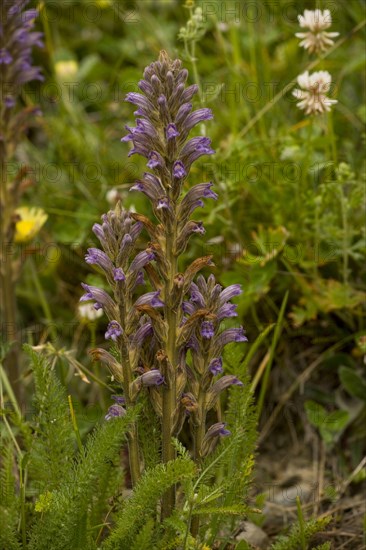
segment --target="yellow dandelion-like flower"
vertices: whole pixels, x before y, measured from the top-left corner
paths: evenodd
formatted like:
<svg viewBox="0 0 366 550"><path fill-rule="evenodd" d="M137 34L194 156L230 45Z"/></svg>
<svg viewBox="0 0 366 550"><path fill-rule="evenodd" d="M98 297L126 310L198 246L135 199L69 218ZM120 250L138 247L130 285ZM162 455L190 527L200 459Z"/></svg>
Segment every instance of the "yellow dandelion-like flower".
<svg viewBox="0 0 366 550"><path fill-rule="evenodd" d="M27 242L33 239L40 230L46 221L48 217L44 210L40 208L32 207L20 207L15 210L16 215L20 218L15 225L15 235L14 240L18 243Z"/></svg>

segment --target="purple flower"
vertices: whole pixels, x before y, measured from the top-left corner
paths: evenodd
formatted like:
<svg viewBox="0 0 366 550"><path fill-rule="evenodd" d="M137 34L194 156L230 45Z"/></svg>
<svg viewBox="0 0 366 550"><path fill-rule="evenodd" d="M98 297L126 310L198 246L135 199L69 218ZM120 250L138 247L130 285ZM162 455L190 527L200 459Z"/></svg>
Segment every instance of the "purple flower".
<svg viewBox="0 0 366 550"><path fill-rule="evenodd" d="M184 165L181 161L177 160L179 161L175 161L173 167L173 177L177 179L181 179L185 177L187 174Z"/></svg>
<svg viewBox="0 0 366 550"><path fill-rule="evenodd" d="M209 321L205 321L203 322L202 322L200 330L201 334L202 337L206 339L210 339L214 336L215 330L213 323Z"/></svg>
<svg viewBox="0 0 366 550"><path fill-rule="evenodd" d="M108 325L107 330L105 334L105 339L112 339L113 341L117 341L117 338L123 334L122 328L118 322L114 320L112 320Z"/></svg>
<svg viewBox="0 0 366 550"><path fill-rule="evenodd" d="M235 317L238 315L236 311L237 305L235 304L229 304L227 303L222 306L218 309L217 316L220 321L224 318Z"/></svg>
<svg viewBox="0 0 366 550"><path fill-rule="evenodd" d="M190 301L198 305L199 307L204 308L205 306L205 301L203 296L198 287L195 283L192 283L190 289L191 292Z"/></svg>
<svg viewBox="0 0 366 550"><path fill-rule="evenodd" d="M203 226L203 222L188 222L192 224L190 227L191 227L191 231L194 233L198 233L202 235L205 234L205 230Z"/></svg>
<svg viewBox="0 0 366 550"><path fill-rule="evenodd" d="M231 432L225 428L226 423L220 422L212 425L207 431L203 439L201 450L201 455L205 456L212 452L221 436L222 437L231 435Z"/></svg>
<svg viewBox="0 0 366 550"><path fill-rule="evenodd" d="M185 122L185 127L188 131L189 130L199 123L203 121L208 120L213 118L213 115L211 109L206 108L202 108L195 111L188 116Z"/></svg>
<svg viewBox="0 0 366 550"><path fill-rule="evenodd" d="M93 286L82 283L81 282L81 286L87 291L80 299L80 301L86 301L93 300L99 304L108 311L113 311L115 307L114 303L110 296L103 290Z"/></svg>
<svg viewBox="0 0 366 550"><path fill-rule="evenodd" d="M162 307L166 304L159 299L160 291L154 291L145 294L138 298L135 303L135 307L142 305L150 305L153 307Z"/></svg>
<svg viewBox="0 0 366 550"><path fill-rule="evenodd" d="M163 167L165 163L163 158L159 153L155 151L152 151L149 153L147 166L152 169L159 167Z"/></svg>
<svg viewBox="0 0 366 550"><path fill-rule="evenodd" d="M188 101L197 93L199 89L197 84L193 84L195 85L188 86L183 92L182 97L182 101Z"/></svg>
<svg viewBox="0 0 366 550"><path fill-rule="evenodd" d="M162 197L164 198L160 198L157 202L156 208L159 210L162 209L169 209L169 201L168 197Z"/></svg>
<svg viewBox="0 0 366 550"><path fill-rule="evenodd" d="M226 436L231 435L231 432L225 428L226 424L227 423L216 423L210 427L206 434L206 438L207 437Z"/></svg>
<svg viewBox="0 0 366 550"><path fill-rule="evenodd" d="M96 223L96 224L93 225L92 230L99 240L102 245L103 245L106 243L104 231L101 225Z"/></svg>
<svg viewBox="0 0 366 550"><path fill-rule="evenodd" d="M135 281L134 288L139 285L141 285L145 284L144 278L144 274L143 271L138 271Z"/></svg>
<svg viewBox="0 0 366 550"><path fill-rule="evenodd" d="M210 392L214 397L215 398L223 391L232 385L241 386L243 386L243 383L237 378L233 375L226 375L221 378L211 387Z"/></svg>
<svg viewBox="0 0 366 550"><path fill-rule="evenodd" d="M149 336L153 335L153 330L152 325L150 322L146 322L136 331L132 338L132 342L134 346L141 347L145 339Z"/></svg>
<svg viewBox="0 0 366 550"><path fill-rule="evenodd" d="M195 308L193 304L189 302L185 301L182 304L182 309L184 313L191 315L195 312Z"/></svg>
<svg viewBox="0 0 366 550"><path fill-rule="evenodd" d="M192 109L192 104L190 103L185 103L183 104L182 104L177 113L175 121L175 124L180 126L184 121L191 111Z"/></svg>
<svg viewBox="0 0 366 550"><path fill-rule="evenodd" d="M179 217L183 219L187 219L193 210L196 208L204 205L201 199L204 198L211 198L216 200L218 195L211 190L213 183L209 182L210 183L203 183L193 186L186 194L182 200L179 206Z"/></svg>
<svg viewBox="0 0 366 550"><path fill-rule="evenodd" d="M14 98L8 95L5 98L4 103L6 107L10 109L11 108L15 106L16 102Z"/></svg>
<svg viewBox="0 0 366 550"><path fill-rule="evenodd" d="M125 416L126 412L126 411L121 405L117 404L114 404L109 407L108 412L105 416L105 420L109 421L113 418Z"/></svg>
<svg viewBox="0 0 366 550"><path fill-rule="evenodd" d="M125 397L124 397L120 395L112 395L111 397L117 404L121 405L125 404Z"/></svg>
<svg viewBox="0 0 366 550"><path fill-rule="evenodd" d="M225 330L218 335L215 342L216 346L221 349L229 343L234 342L244 342L248 340L246 336L242 327L238 328L232 328Z"/></svg>
<svg viewBox="0 0 366 550"><path fill-rule="evenodd" d="M220 358L215 358L210 361L209 366L208 368L211 373L215 376L223 372L223 361L222 357L218 357Z"/></svg>
<svg viewBox="0 0 366 550"><path fill-rule="evenodd" d="M176 125L172 123L170 123L166 128L166 136L167 140L170 140L180 135L179 131L177 129Z"/></svg>
<svg viewBox="0 0 366 550"><path fill-rule="evenodd" d="M242 290L240 284L233 284L223 290L220 295L219 298L220 305L221 305L230 300L234 297L241 294Z"/></svg>
<svg viewBox="0 0 366 550"><path fill-rule="evenodd" d="M160 385L164 383L164 378L160 372L160 371L156 369L153 369L141 375L141 381L143 386L148 386L146 387Z"/></svg>
<svg viewBox="0 0 366 550"><path fill-rule="evenodd" d="M126 277L125 276L124 272L123 272L122 268L114 268L113 271L113 279L116 281L124 281Z"/></svg>
<svg viewBox="0 0 366 550"><path fill-rule="evenodd" d="M6 64L6 65L10 64L13 60L13 59L9 52L4 48L0 49L0 64Z"/></svg>
<svg viewBox="0 0 366 550"><path fill-rule="evenodd" d="M155 259L155 256L153 252L152 253L149 249L144 251L143 251L136 255L130 266L130 270L131 272L139 270L146 265L146 264Z"/></svg>
<svg viewBox="0 0 366 550"><path fill-rule="evenodd" d="M113 269L113 264L109 257L105 253L100 250L96 248L89 248L85 257L86 263L90 264L97 265L103 269L107 273L111 273Z"/></svg>

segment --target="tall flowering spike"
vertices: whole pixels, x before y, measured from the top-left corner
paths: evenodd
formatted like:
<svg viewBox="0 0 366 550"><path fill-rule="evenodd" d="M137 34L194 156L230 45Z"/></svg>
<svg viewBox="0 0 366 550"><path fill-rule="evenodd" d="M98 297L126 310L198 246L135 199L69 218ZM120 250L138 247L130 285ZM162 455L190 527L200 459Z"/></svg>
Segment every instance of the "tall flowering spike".
<svg viewBox="0 0 366 550"><path fill-rule="evenodd" d="M0 74L1 82L7 85L0 86L0 103L4 104L5 108L10 109L15 106L17 98L21 91L21 86L32 80L43 80L41 73L40 68L32 65L32 51L33 47L43 47L42 33L33 31L34 25L39 12L35 9L25 9L28 3L28 0L3 0L0 9Z"/></svg>
<svg viewBox="0 0 366 550"><path fill-rule="evenodd" d="M162 51L158 60L145 69L143 78L138 84L141 91L127 94L126 100L136 106L136 126L126 126L127 134L121 141L133 143L129 155L139 154L146 158L147 170L130 190L142 192L150 200L157 225L145 215L125 213L117 204L115 209L102 217L102 223L94 225L93 230L103 250L88 249L86 261L102 269L113 292L113 299L107 292L85 285L86 292L81 300L94 300L98 307L103 307L110 321L104 337L115 342L120 355L116 365L110 356L97 352L113 372L120 366L122 370L117 380L122 381L126 409L134 406L141 392L148 391L153 408L161 421L162 463L168 463L176 457L171 437L178 435L185 421L191 425L195 457L198 462L212 450L221 437L230 434L221 420L208 427L206 420L208 411L215 405L222 391L233 385L242 386L242 382L232 375L224 375L222 350L229 342L245 342L246 338L242 328L221 329L225 319L237 316L236 306L229 301L241 293L240 285L232 285L223 290L212 274L206 279L200 275L192 282L197 273L205 267L212 266L211 256L195 259L182 273L179 259L193 233L204 234L203 222L190 220L191 213L204 206L205 199L218 200L212 182L200 183L183 192L183 187L193 163L203 155L214 154L210 139L204 136L189 136L191 130L202 122L213 118L209 108L194 109L191 100L198 90L197 85L187 86L188 72L182 68L181 60L172 60ZM134 484L140 475L138 436L135 428L129 440L132 478ZM169 518L175 507L175 490L172 486L162 497L162 519ZM136 252L136 240L143 226L151 238L147 248ZM121 402L109 409L108 418L124 414ZM144 283L144 272L150 286L144 294L135 295L136 286Z"/></svg>
<svg viewBox="0 0 366 550"><path fill-rule="evenodd" d="M325 31L332 25L332 19L330 11L327 9L323 11L319 9L313 10L305 10L303 15L298 16L300 27L310 29L306 32L296 33L296 37L302 39L299 45L311 53L321 53L326 50L334 44L333 38L337 37L340 33L336 32L329 32Z"/></svg>
<svg viewBox="0 0 366 550"><path fill-rule="evenodd" d="M307 71L297 77L298 83L301 89L296 89L293 91L293 95L300 100L297 104L298 108L304 110L306 114L321 114L331 110L331 106L337 103L337 100L328 98L326 94L330 91L331 83L331 75L326 71L319 71L311 74Z"/></svg>

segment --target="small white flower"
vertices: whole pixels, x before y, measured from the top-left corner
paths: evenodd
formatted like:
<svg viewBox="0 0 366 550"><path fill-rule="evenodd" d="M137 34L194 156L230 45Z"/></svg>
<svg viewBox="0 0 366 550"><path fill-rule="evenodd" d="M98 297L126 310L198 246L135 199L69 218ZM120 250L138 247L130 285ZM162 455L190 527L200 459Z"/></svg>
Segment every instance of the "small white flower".
<svg viewBox="0 0 366 550"><path fill-rule="evenodd" d="M305 111L305 114L318 114L330 111L331 105L337 103L337 100L329 99L326 94L329 92L331 84L331 75L326 71L319 71L311 74L307 71L297 77L297 81L301 89L295 89L292 94L301 101L296 105Z"/></svg>
<svg viewBox="0 0 366 550"><path fill-rule="evenodd" d="M99 318L103 315L103 309L100 309L96 310L93 303L89 301L89 303L80 304L78 307L78 313L80 318L84 321L94 321Z"/></svg>
<svg viewBox="0 0 366 550"><path fill-rule="evenodd" d="M322 11L318 9L314 10L305 10L303 15L299 15L298 19L301 27L310 29L308 32L296 33L296 37L302 39L299 45L305 49L309 50L310 54L314 52L319 53L326 50L326 49L334 44L333 38L337 37L340 33L336 32L325 32L325 30L331 26L332 22L331 14L329 10Z"/></svg>

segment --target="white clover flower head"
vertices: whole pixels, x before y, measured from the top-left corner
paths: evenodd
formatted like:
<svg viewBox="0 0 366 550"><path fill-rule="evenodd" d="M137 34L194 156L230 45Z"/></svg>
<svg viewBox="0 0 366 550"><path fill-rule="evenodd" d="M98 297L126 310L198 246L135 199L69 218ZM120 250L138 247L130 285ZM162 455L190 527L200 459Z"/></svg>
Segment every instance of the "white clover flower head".
<svg viewBox="0 0 366 550"><path fill-rule="evenodd" d="M94 305L91 301L87 303L79 304L78 307L78 314L81 319L82 320L86 322L94 321L101 317L103 314L103 309L95 309Z"/></svg>
<svg viewBox="0 0 366 550"><path fill-rule="evenodd" d="M305 10L303 15L298 16L299 23L302 28L308 28L309 32L296 33L296 37L302 39L299 45L311 53L319 53L325 51L334 44L333 38L337 37L340 33L336 32L326 32L325 30L331 26L332 20L330 10L327 9L323 11L317 9L315 10Z"/></svg>
<svg viewBox="0 0 366 550"><path fill-rule="evenodd" d="M326 94L330 89L332 79L330 74L326 71L319 71L311 74L307 71L298 76L297 81L301 89L295 89L292 94L301 101L297 102L297 107L305 111L305 114L320 114L331 110L331 105L337 103L337 100L328 98Z"/></svg>

